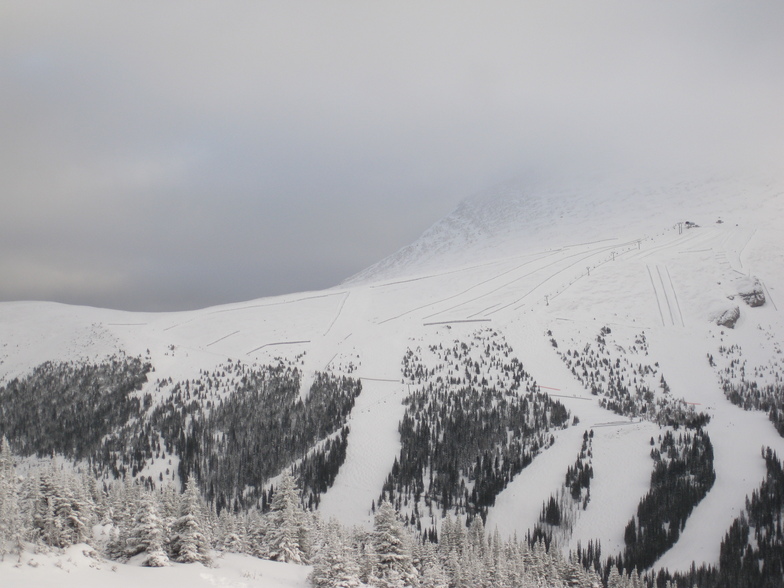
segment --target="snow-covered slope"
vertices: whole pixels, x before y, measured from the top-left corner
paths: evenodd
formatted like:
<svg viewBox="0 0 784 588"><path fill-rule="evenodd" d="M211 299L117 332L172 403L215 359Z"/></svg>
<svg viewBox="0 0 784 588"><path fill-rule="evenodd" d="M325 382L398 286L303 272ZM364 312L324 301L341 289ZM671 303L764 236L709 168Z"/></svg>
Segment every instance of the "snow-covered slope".
<svg viewBox="0 0 784 588"><path fill-rule="evenodd" d="M757 225L760 218L782 212L776 196L781 194L781 183L770 176L754 175L743 177L714 174L668 174L663 177L628 173L607 176L602 174L584 175L578 177L526 176L495 187L465 200L451 213L428 229L418 240L347 280L347 284L360 283L473 262L540 249L575 245L582 242L639 239L651 236L682 221L690 221L704 226L711 225L718 220L743 226Z"/></svg>
<svg viewBox="0 0 784 588"><path fill-rule="evenodd" d="M135 565L118 564L102 558L86 544L79 544L69 548L62 553L24 553L21 559L8 556L0 563L0 577L5 588L22 588L31 586L73 588L101 588L108 585L120 588L144 586L154 587L159 586L185 585L195 587L229 586L236 587L293 588L306 588L309 584L306 578L312 567L261 560L252 556L224 553L212 568L208 568L200 564L174 564L170 567L158 568L148 568Z"/></svg>
<svg viewBox="0 0 784 588"><path fill-rule="evenodd" d="M599 538L607 555L623 549L625 527L648 488L652 465L650 439L661 431L651 420L626 418L607 410L573 375L558 353L592 344L605 326L613 333L606 351L610 359L648 365L669 383L670 394L712 417L707 427L715 449L716 483L692 514L678 542L658 563L671 569L717 563L721 538L765 473L759 447L768 445L784 456L784 441L763 412L745 412L725 399L718 367L709 365L707 356L723 357L719 349L738 345L748 362L784 376L778 344L784 337L784 242L779 231L784 214L784 181L713 176L663 181L595 178L564 181L520 180L466 201L416 242L334 288L180 313L131 313L47 303L0 303L0 384L24 375L43 361L94 360L119 352L149 357L157 379L183 380L215 368L228 360L262 364L285 358L303 368L302 396L318 370L361 378L363 389L350 415L346 460L319 507L323 514L336 516L346 524L370 524L371 509L402 447L398 429L413 382L404 380L400 364L407 350L472 339L480 328L490 328L504 338L519 361L543 389L561 402L580 423L554 432L555 444L540 453L498 496L488 515L488 528L522 535L537 523L543 502L563 484L564 474L575 458L586 430L594 429L591 500L579 515L565 548ZM752 308L740 295L749 283L758 284L766 303ZM716 325L716 317L733 306L740 312L734 328ZM644 354L632 355L630 349L643 334L649 344Z"/></svg>

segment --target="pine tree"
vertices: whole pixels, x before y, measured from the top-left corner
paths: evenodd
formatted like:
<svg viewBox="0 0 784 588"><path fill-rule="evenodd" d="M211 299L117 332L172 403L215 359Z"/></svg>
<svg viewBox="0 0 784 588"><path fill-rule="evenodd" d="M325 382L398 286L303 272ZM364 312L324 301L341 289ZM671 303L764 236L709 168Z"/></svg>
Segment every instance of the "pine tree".
<svg viewBox="0 0 784 588"><path fill-rule="evenodd" d="M249 513L246 522L246 532L248 548L248 553L261 559L269 559L268 533L269 523L269 518L266 516L262 516L258 510L254 510Z"/></svg>
<svg viewBox="0 0 784 588"><path fill-rule="evenodd" d="M131 483L130 478L126 478L122 483L113 484L108 497L107 516L112 526L110 537L105 549L107 557L124 562L127 558L128 539L133 523L135 514L138 509L141 498L140 487Z"/></svg>
<svg viewBox="0 0 784 588"><path fill-rule="evenodd" d="M38 487L31 498L35 502L31 505L34 534L46 544L55 547L65 547L86 541L90 538L93 519L93 507L92 502L85 492L76 476L68 476L57 471L55 463L52 459L48 468L34 477Z"/></svg>
<svg viewBox="0 0 784 588"><path fill-rule="evenodd" d="M300 505L299 496L295 487L295 482L293 478L288 472L284 472L281 477L279 487L274 496L269 515L270 523L267 541L269 550L269 558L273 560L301 564L307 561L305 542L307 535L307 526L303 510Z"/></svg>
<svg viewBox="0 0 784 588"><path fill-rule="evenodd" d="M624 576L619 573L618 568L612 566L609 573L607 581L607 588L626 588L626 582Z"/></svg>
<svg viewBox="0 0 784 588"><path fill-rule="evenodd" d="M85 487L81 476L67 475L63 483L64 495L59 506L60 515L67 530L67 539L70 544L86 543L92 536L92 527L95 520L95 506L92 498Z"/></svg>
<svg viewBox="0 0 784 588"><path fill-rule="evenodd" d="M489 577L489 581L492 586L500 586L507 583L508 565L503 543L497 527L496 527L489 543L486 559L486 567L490 572Z"/></svg>
<svg viewBox="0 0 784 588"><path fill-rule="evenodd" d="M174 485L167 485L160 490L158 502L159 516L161 517L164 534L167 542L170 541L174 534L173 529L175 524L179 517L180 503L180 495Z"/></svg>
<svg viewBox="0 0 784 588"><path fill-rule="evenodd" d="M374 583L384 588L396 588L414 584L416 580L416 572L413 566L409 539L390 502L384 501L376 513L374 522L373 545L376 560L373 574L374 578Z"/></svg>
<svg viewBox="0 0 784 588"><path fill-rule="evenodd" d="M151 567L160 567L168 565L169 561L168 557L163 549L164 534L162 521L158 513L158 509L153 496L148 492L144 492L134 519L133 525L129 533L127 544L127 555L131 557L140 553L147 554L141 565Z"/></svg>
<svg viewBox="0 0 784 588"><path fill-rule="evenodd" d="M326 543L315 560L314 569L310 577L311 583L318 588L355 588L360 585L360 568L358 564L356 554L347 542L339 525L335 520L328 526L325 539Z"/></svg>
<svg viewBox="0 0 784 588"><path fill-rule="evenodd" d="M209 554L209 546L206 538L202 531L203 526L200 499L195 482L191 477L186 484L186 490L182 498L179 517L174 524L172 531L173 535L170 542L170 548L173 559L178 562L185 563L192 563L197 562L207 565L212 563Z"/></svg>
<svg viewBox="0 0 784 588"><path fill-rule="evenodd" d="M224 509L219 516L219 542L220 548L227 552L236 553L245 553L247 548L247 543L242 526L238 524L237 517L226 509Z"/></svg>
<svg viewBox="0 0 784 588"><path fill-rule="evenodd" d="M19 511L18 490L14 462L7 440L4 436L0 441L0 559L10 550L15 549L20 551L22 535L22 522Z"/></svg>
<svg viewBox="0 0 784 588"><path fill-rule="evenodd" d="M535 578L543 580L547 577L547 567L548 561L546 549L543 541L539 540L534 545L530 553L530 558L531 564L528 569L533 574Z"/></svg>
<svg viewBox="0 0 784 588"><path fill-rule="evenodd" d="M442 565L436 560L424 563L420 583L420 588L449 588L449 579Z"/></svg>
<svg viewBox="0 0 784 588"><path fill-rule="evenodd" d="M478 556L484 558L487 547L487 540L483 522L480 516L475 516L468 530L468 534L467 541L469 546L476 552Z"/></svg>
<svg viewBox="0 0 784 588"><path fill-rule="evenodd" d="M356 532L355 537L359 543L359 554L360 576L361 581L369 585L374 576L376 560L376 554L373 545L372 538L365 532Z"/></svg>

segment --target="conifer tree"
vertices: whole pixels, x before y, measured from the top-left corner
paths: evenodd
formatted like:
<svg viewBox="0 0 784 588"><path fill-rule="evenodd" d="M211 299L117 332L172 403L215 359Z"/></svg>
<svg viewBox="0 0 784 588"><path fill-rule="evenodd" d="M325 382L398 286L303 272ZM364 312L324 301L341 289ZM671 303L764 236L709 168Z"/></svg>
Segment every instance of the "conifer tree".
<svg viewBox="0 0 784 588"><path fill-rule="evenodd" d="M85 542L90 538L93 519L93 503L86 494L75 476L68 476L57 471L55 463L52 459L48 468L34 476L33 484L38 484L31 497L33 503L30 507L34 535L51 547L67 547L76 543Z"/></svg>
<svg viewBox="0 0 784 588"><path fill-rule="evenodd" d="M279 487L274 495L269 515L270 523L267 542L269 551L269 558L273 560L300 564L307 562L306 547L307 526L304 512L301 506L294 479L288 472L284 472L281 477Z"/></svg>
<svg viewBox="0 0 784 588"><path fill-rule="evenodd" d="M468 535L467 539L468 543L478 556L484 558L487 547L487 543L485 530L483 522L480 516L475 516L468 530Z"/></svg>
<svg viewBox="0 0 784 588"><path fill-rule="evenodd" d="M626 584L624 577L619 573L618 569L614 566L612 566L609 573L607 581L607 588L625 588Z"/></svg>
<svg viewBox="0 0 784 588"><path fill-rule="evenodd" d="M416 571L412 564L411 550L406 532L397 517L395 510L389 502L383 501L376 514L374 522L373 545L375 556L374 577L372 582L383 588L398 588L414 584L416 580Z"/></svg>
<svg viewBox="0 0 784 588"><path fill-rule="evenodd" d="M369 584L374 576L374 572L376 560L376 556L373 545L372 539L372 535L364 531L355 530L354 537L358 543L358 547L360 571L360 578L362 582Z"/></svg>
<svg viewBox="0 0 784 588"><path fill-rule="evenodd" d="M237 517L226 509L224 509L219 516L219 542L220 548L227 552L236 553L244 553L247 548L247 542L245 536L244 529L238 524Z"/></svg>
<svg viewBox="0 0 784 588"><path fill-rule="evenodd" d="M247 526L246 534L249 554L262 559L269 559L268 533L269 523L269 517L263 516L257 509L250 512L246 522Z"/></svg>
<svg viewBox="0 0 784 588"><path fill-rule="evenodd" d="M310 577L311 583L318 588L355 588L360 585L360 568L354 551L346 540L338 522L332 521L326 531L325 544L315 560L314 569Z"/></svg>
<svg viewBox="0 0 784 588"><path fill-rule="evenodd" d="M22 523L19 511L18 490L13 456L6 438L4 436L0 441L0 559L11 549L17 549L21 548Z"/></svg>
<svg viewBox="0 0 784 588"><path fill-rule="evenodd" d="M134 485L128 476L122 483L113 484L108 497L107 515L112 525L110 532L110 538L106 546L106 554L109 558L123 561L127 558L128 540L138 506L141 498L139 485Z"/></svg>
<svg viewBox="0 0 784 588"><path fill-rule="evenodd" d="M212 563L209 554L209 545L203 532L202 511L197 487L192 477L186 484L186 489L181 501L180 514L173 527L170 548L173 559L178 562L185 563L191 563L198 562L206 565Z"/></svg>
<svg viewBox="0 0 784 588"><path fill-rule="evenodd" d="M163 548L164 534L163 523L159 515L157 505L153 496L148 492L144 492L141 498L127 542L127 555L131 557L140 553L147 554L141 565L152 567L160 567L168 565L169 560Z"/></svg>
<svg viewBox="0 0 784 588"><path fill-rule="evenodd" d="M60 503L61 516L68 531L67 538L70 544L74 544L87 542L92 536L92 527L95 520L95 505L83 482L82 476L77 476L72 474L65 477L63 485L64 496Z"/></svg>

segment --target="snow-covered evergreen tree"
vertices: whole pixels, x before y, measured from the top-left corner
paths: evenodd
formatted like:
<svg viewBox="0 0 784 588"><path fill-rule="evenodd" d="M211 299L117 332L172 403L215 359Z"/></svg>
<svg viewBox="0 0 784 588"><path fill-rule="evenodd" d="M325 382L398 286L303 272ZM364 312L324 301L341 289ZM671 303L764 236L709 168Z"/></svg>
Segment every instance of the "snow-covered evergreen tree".
<svg viewBox="0 0 784 588"><path fill-rule="evenodd" d="M83 543L89 541L92 536L92 527L95 521L95 505L83 482L83 477L71 474L65 477L63 488L64 495L57 508L63 521L64 526L67 530L67 541L71 544Z"/></svg>
<svg viewBox="0 0 784 588"><path fill-rule="evenodd" d="M170 542L170 551L173 559L178 562L185 563L193 563L197 562L210 565L211 561L209 554L209 544L202 530L203 524L200 497L194 480L190 478L187 483L185 492L182 498L179 516L172 528L172 536Z"/></svg>
<svg viewBox="0 0 784 588"><path fill-rule="evenodd" d="M365 583L369 583L373 576L376 560L376 556L372 541L372 534L355 528L353 535L357 545L359 557L360 573L360 579Z"/></svg>
<svg viewBox="0 0 784 588"><path fill-rule="evenodd" d="M0 441L0 558L11 550L19 550L22 532L22 521L19 509L18 488L14 463L14 459L6 438L4 436Z"/></svg>
<svg viewBox="0 0 784 588"><path fill-rule="evenodd" d="M141 490L139 486L132 484L129 477L121 483L116 483L112 485L107 501L107 510L104 522L111 524L110 535L105 547L105 555L111 559L123 561L127 558L128 539L141 498Z"/></svg>
<svg viewBox="0 0 784 588"><path fill-rule="evenodd" d="M143 492L127 541L127 555L131 557L140 553L147 554L142 564L149 567L160 567L168 565L169 560L163 548L164 544L164 534L163 523L158 513L157 505L153 495L148 492Z"/></svg>
<svg viewBox="0 0 784 588"><path fill-rule="evenodd" d="M258 510L254 510L249 513L246 522L246 533L248 549L248 553L262 559L269 559L268 535L269 521L269 517L263 516Z"/></svg>
<svg viewBox="0 0 784 588"><path fill-rule="evenodd" d="M501 586L507 584L508 567L504 545L497 527L489 541L485 561L485 566L488 571L488 577L489 583L493 586Z"/></svg>
<svg viewBox="0 0 784 588"><path fill-rule="evenodd" d="M467 537L467 543L479 556L484 557L487 546L487 540L483 522L480 516L475 516L469 527Z"/></svg>
<svg viewBox="0 0 784 588"><path fill-rule="evenodd" d="M342 529L337 521L331 521L325 532L325 542L314 562L314 568L310 578L311 583L318 588L355 588L361 584L360 577L360 567L357 561L356 553L346 539Z"/></svg>
<svg viewBox="0 0 784 588"><path fill-rule="evenodd" d="M420 588L448 588L449 584L449 578L441 562L436 549L432 543L426 541L419 549L419 564L418 568L420 572Z"/></svg>
<svg viewBox="0 0 784 588"><path fill-rule="evenodd" d="M173 529L175 524L179 517L180 505L180 495L174 485L167 485L160 490L160 494L158 499L159 515L162 521L164 533L168 543L173 535Z"/></svg>
<svg viewBox="0 0 784 588"><path fill-rule="evenodd" d="M62 473L57 470L55 462L51 461L48 468L34 475L33 483L38 485L28 498L34 502L30 506L34 537L39 538L47 545L55 547L65 547L91 539L94 508L91 499L82 486L78 477Z"/></svg>
<svg viewBox="0 0 784 588"><path fill-rule="evenodd" d="M627 583L623 575L621 575L616 567L612 566L609 572L607 583L607 588L626 588Z"/></svg>
<svg viewBox="0 0 784 588"><path fill-rule="evenodd" d="M307 562L306 546L307 528L307 523L304 510L300 507L300 500L295 485L294 479L288 472L284 472L281 477L279 486L273 498L269 515L269 527L267 535L268 555L271 560L301 564Z"/></svg>
<svg viewBox="0 0 784 588"><path fill-rule="evenodd" d="M225 551L233 553L244 553L247 549L247 541L245 535L243 526L238 523L237 516L225 509L219 514L218 529L218 540L219 548Z"/></svg>
<svg viewBox="0 0 784 588"><path fill-rule="evenodd" d="M385 500L377 511L374 521L373 546L375 554L375 564L371 584L386 588L401 588L405 586L415 585L417 574L412 564L412 558L410 540L392 505Z"/></svg>

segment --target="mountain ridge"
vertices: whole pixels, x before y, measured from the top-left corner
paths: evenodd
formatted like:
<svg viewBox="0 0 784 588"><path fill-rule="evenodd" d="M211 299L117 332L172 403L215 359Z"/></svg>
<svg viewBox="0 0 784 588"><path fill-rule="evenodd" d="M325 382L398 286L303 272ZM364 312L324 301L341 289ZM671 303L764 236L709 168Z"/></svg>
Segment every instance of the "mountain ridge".
<svg viewBox="0 0 784 588"><path fill-rule="evenodd" d="M580 241L598 240L612 235L618 238L639 233L642 228L645 233L681 222L708 224L718 221L729 222L732 217L741 215L751 202L764 208L774 196L784 194L784 184L773 174L745 173L739 177L726 174L694 175L668 172L663 181L654 177L628 173L617 176L597 173L590 175L555 178L547 176L522 176L476 194L464 200L450 213L430 227L414 242L345 280L342 284L360 283L369 280L389 278L421 266L432 269L434 263L454 265L456 254L473 261L491 251L494 256L511 255L522 249L530 248L545 241L557 246L576 245L574 238L564 240L564 234L578 233ZM483 248L483 241L490 241L491 245Z"/></svg>

